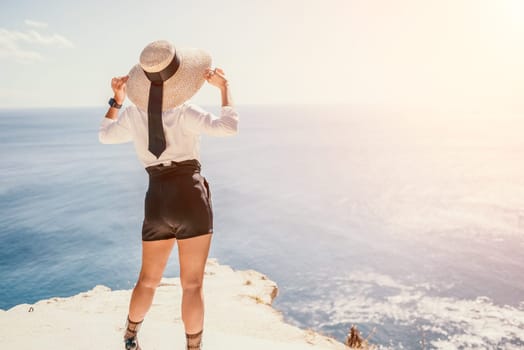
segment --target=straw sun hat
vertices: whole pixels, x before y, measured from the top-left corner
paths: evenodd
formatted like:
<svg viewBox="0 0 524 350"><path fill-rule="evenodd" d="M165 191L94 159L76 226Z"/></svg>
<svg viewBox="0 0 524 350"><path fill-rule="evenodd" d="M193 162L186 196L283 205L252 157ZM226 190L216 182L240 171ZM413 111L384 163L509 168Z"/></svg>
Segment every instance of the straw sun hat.
<svg viewBox="0 0 524 350"><path fill-rule="evenodd" d="M132 67L129 73L129 78L127 82L127 96L137 107L144 111L148 110L150 90L155 81L163 83L162 92L162 112L176 107L188 100L201 88L205 81L204 73L211 65L211 56L203 50L192 48L175 48L169 41L161 40L148 44L141 53L139 63Z"/></svg>

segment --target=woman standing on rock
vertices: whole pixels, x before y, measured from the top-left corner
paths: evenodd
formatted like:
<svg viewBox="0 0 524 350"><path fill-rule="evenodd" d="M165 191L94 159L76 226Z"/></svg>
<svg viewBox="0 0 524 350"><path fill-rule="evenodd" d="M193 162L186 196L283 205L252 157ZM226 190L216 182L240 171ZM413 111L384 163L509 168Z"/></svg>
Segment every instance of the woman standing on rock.
<svg viewBox="0 0 524 350"><path fill-rule="evenodd" d="M237 134L238 116L233 107L227 80L222 69L210 70L211 58L204 50L176 48L168 41L155 41L145 47L140 56L140 63L133 67L127 76L112 79L111 85L115 96L109 100L110 107L100 126L99 139L102 143L121 143L133 141L138 158L143 164L149 176L149 185L145 197L142 231L142 262L141 271L131 297L124 338L126 350L140 350L137 334L153 300L154 295L175 242L178 246L182 292L181 312L186 334L187 349L201 349L204 319L203 278L213 230L213 214L209 184L200 172L201 168L199 150L200 134L220 136ZM220 89L222 103L221 116L217 117L187 102L206 81ZM117 114L127 94L133 104Z"/></svg>

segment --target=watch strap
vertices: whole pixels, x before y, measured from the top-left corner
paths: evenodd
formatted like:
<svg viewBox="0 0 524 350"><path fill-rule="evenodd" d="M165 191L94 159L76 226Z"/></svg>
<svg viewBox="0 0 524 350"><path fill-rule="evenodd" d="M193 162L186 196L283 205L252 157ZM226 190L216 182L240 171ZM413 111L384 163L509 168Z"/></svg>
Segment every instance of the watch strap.
<svg viewBox="0 0 524 350"><path fill-rule="evenodd" d="M115 99L114 98L110 98L108 102L111 107L119 109L123 106L122 105L117 103Z"/></svg>

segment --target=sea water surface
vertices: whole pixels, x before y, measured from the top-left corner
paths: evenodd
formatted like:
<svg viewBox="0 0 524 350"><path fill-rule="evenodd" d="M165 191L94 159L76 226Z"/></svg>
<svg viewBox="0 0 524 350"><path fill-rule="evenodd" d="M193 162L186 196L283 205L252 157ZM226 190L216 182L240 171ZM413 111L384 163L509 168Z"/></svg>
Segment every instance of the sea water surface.
<svg viewBox="0 0 524 350"><path fill-rule="evenodd" d="M467 114L407 111L361 106L240 106L240 133L233 137L202 137L201 154L203 173L210 183L215 217L215 230L210 256L237 269L257 269L279 283L279 295L273 304L290 323L324 333L342 341L353 323L375 344L384 349L516 349L524 347L524 116ZM132 144L101 145L96 134L105 110L101 108L68 109L0 110L0 247L0 309L8 309L13 306L56 296L69 296L103 284L115 289L131 289L140 269L140 232L147 175L136 157ZM164 275L178 276L178 262L175 250Z"/></svg>

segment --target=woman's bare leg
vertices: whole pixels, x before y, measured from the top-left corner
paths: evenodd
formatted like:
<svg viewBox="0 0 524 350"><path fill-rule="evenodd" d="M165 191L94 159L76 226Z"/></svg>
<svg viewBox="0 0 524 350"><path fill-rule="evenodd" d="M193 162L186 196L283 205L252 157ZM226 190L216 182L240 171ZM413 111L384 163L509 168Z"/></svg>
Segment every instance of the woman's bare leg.
<svg viewBox="0 0 524 350"><path fill-rule="evenodd" d="M142 241L142 266L138 280L133 290L130 302L129 311L129 319L135 322L139 322L143 320L151 305L157 287L162 277L166 265L176 239L152 241Z"/></svg>
<svg viewBox="0 0 524 350"><path fill-rule="evenodd" d="M182 318L185 328L186 334L195 334L203 330L204 315L203 284L204 270L208 255L211 241L212 233L178 241L180 268L180 276L183 293L182 298Z"/></svg>

